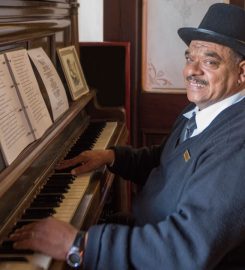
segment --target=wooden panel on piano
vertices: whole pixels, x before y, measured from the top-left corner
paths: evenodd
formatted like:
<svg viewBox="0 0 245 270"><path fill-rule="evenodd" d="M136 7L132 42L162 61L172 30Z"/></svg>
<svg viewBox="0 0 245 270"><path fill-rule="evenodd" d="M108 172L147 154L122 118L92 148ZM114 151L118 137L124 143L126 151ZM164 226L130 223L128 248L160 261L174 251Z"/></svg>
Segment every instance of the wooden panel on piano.
<svg viewBox="0 0 245 270"><path fill-rule="evenodd" d="M38 1L8 1L0 0L0 51L22 47L24 47L28 49L42 46L56 65L56 47L64 47L73 44L78 47L78 34L77 13L78 5L77 1L66 0Z"/></svg>

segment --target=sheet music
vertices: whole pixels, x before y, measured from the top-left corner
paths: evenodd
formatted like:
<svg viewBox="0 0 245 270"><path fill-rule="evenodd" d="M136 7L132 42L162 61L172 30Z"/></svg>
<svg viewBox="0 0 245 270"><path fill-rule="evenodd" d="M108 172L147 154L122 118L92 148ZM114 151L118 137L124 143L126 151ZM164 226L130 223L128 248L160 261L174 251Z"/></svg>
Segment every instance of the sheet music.
<svg viewBox="0 0 245 270"><path fill-rule="evenodd" d="M43 98L40 90L34 73L26 50L20 50L9 52L5 54L9 62L8 62L11 69L17 85L17 89L22 99L30 122L33 128L33 131L36 139L40 138L47 129L52 125L52 121L49 114L47 107Z"/></svg>
<svg viewBox="0 0 245 270"><path fill-rule="evenodd" d="M50 102L52 110L53 120L55 120L66 111L69 107L68 101L65 89L59 76L53 64L48 56L41 47L34 49L28 50L28 53L39 73L45 86Z"/></svg>
<svg viewBox="0 0 245 270"><path fill-rule="evenodd" d="M4 55L0 55L0 139L2 151L5 160L8 165L13 162L22 150L34 140L33 134L30 132L31 130L26 119L26 117L19 99L12 79L9 72L5 59Z"/></svg>

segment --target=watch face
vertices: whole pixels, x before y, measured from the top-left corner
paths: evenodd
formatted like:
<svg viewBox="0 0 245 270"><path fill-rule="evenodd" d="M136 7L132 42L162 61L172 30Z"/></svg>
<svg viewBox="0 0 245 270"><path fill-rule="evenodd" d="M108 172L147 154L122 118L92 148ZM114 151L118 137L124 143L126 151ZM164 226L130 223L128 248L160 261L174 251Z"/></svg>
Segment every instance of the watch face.
<svg viewBox="0 0 245 270"><path fill-rule="evenodd" d="M73 267L76 267L80 265L81 263L81 258L79 253L70 253L68 257L68 264Z"/></svg>

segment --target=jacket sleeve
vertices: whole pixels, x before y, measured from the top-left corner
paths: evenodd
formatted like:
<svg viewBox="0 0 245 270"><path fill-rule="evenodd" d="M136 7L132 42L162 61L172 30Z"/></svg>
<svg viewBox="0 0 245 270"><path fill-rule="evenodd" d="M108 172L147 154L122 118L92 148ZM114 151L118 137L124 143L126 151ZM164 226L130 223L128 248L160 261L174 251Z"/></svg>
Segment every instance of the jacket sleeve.
<svg viewBox="0 0 245 270"><path fill-rule="evenodd" d="M244 228L245 220L245 198L244 194L245 186L244 176L245 172L244 160L245 152L245 145L241 145L235 150L219 157L219 153L215 153L199 163L196 170L189 180L177 207L174 212L156 224L147 224L141 227L129 227L120 225L104 224L91 227L88 234L88 242L86 248L84 260L84 269L115 269L119 270L134 269L147 270L151 269L174 270L203 270L214 269L225 255L235 247L245 241L245 232Z"/></svg>
<svg viewBox="0 0 245 270"><path fill-rule="evenodd" d="M140 186L144 185L150 173L153 168L158 166L160 162L161 153L167 140L166 138L159 146L143 147L138 149L134 149L130 146L116 147L112 147L115 152L115 161L113 166L108 168L110 171L120 176L125 179L128 179L133 182ZM172 128L173 131L178 125L183 118L183 113L188 111L194 107L195 105L192 103L186 107L176 120Z"/></svg>
<svg viewBox="0 0 245 270"><path fill-rule="evenodd" d="M129 179L139 185L144 185L145 182L149 174L154 167L158 166L160 162L160 158L162 150L164 143L159 146L145 147L137 149L133 149L133 148L129 146L125 146L121 147L121 146L111 148L115 151L115 161L112 167L109 168L112 172L120 176L125 179Z"/></svg>
<svg viewBox="0 0 245 270"><path fill-rule="evenodd" d="M159 146L143 147L138 149L134 149L129 146L123 146L113 147L110 149L114 149L115 155L115 159L114 163L112 167L108 167L110 171L116 174L121 176L122 178L127 179L135 183L140 186L144 185L149 175L153 168L159 166L161 154L167 139L165 139ZM190 103L184 110L177 118L172 128L173 131L183 118L183 113L193 108L194 104Z"/></svg>

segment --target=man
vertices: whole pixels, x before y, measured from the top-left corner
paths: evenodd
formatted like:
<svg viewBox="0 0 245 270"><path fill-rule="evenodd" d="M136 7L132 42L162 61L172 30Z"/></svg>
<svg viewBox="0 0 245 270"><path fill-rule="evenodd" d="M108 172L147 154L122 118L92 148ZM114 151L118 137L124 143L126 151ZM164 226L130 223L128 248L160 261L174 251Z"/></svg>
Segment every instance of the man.
<svg viewBox="0 0 245 270"><path fill-rule="evenodd" d="M244 97L245 79L245 11L235 6L220 3L212 5L198 28L182 28L177 32L189 47L185 52L186 64L183 72L186 86L188 99L192 102L177 120L170 136L164 145L134 150L129 147L119 147L102 151L86 151L74 159L61 163L59 169L75 164L79 166L71 172L77 175L107 164L110 170L143 187L133 202L134 226L107 224L91 226L85 237L70 225L50 218L28 225L17 231L11 237L15 242L16 248L29 248L47 253L57 259L66 260L72 265L79 264L79 257L83 259L83 269L164 269L168 270L231 269L245 269L245 178L245 101ZM73 257L71 247L76 235L75 248L83 254Z"/></svg>

